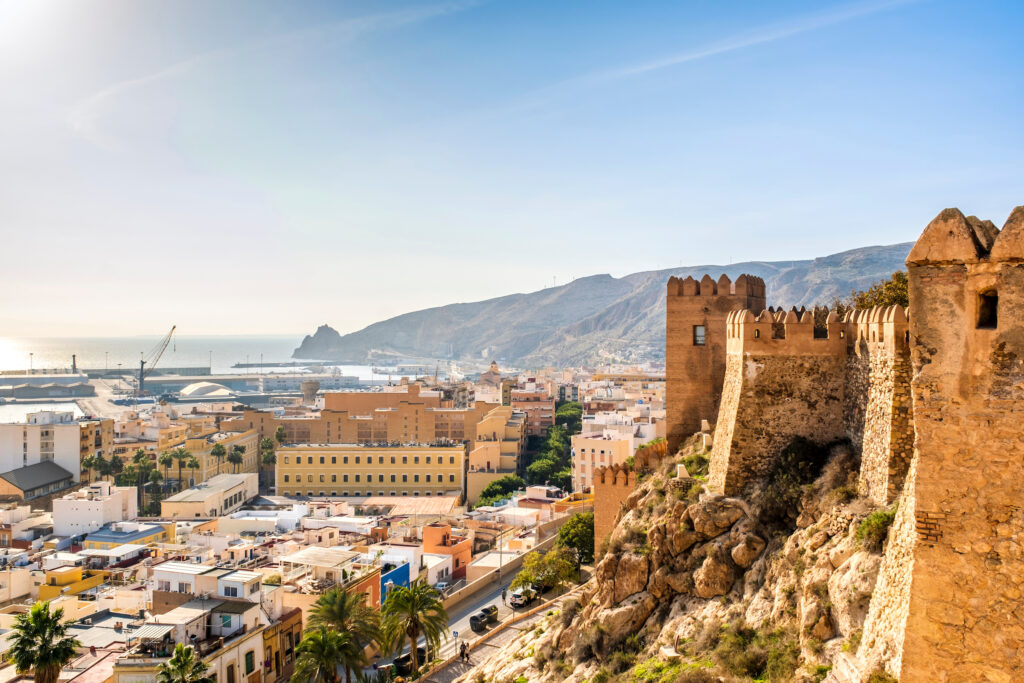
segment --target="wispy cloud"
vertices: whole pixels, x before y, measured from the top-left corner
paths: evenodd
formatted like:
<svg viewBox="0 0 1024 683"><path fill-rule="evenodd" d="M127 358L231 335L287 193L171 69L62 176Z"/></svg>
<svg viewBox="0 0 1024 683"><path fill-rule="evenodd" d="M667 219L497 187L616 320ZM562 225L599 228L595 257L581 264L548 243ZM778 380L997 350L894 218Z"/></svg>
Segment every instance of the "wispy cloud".
<svg viewBox="0 0 1024 683"><path fill-rule="evenodd" d="M101 89L73 105L68 116L68 123L76 134L96 145L109 148L115 145L115 140L102 131L100 121L118 99L136 90L186 74L199 67L244 54L295 43L304 43L314 39L327 37L335 41L352 40L372 32L418 23L433 18L462 11L481 4L482 0L460 0L453 2L370 15L315 26L210 51L185 59L151 73L117 82Z"/></svg>
<svg viewBox="0 0 1024 683"><path fill-rule="evenodd" d="M846 22L858 18L894 9L900 6L915 3L922 0L882 0L842 6L829 11L798 17L785 22L761 27L692 49L641 62L613 67L557 82L534 91L515 104L510 108L520 110L534 108L554 99L576 91L642 75L744 49L767 44Z"/></svg>

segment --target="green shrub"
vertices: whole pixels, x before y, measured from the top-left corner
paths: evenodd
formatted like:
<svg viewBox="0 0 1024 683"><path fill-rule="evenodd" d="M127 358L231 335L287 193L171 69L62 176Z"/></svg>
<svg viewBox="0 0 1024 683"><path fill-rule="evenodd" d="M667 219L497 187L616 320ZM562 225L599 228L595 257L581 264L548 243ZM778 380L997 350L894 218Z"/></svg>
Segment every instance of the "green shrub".
<svg viewBox="0 0 1024 683"><path fill-rule="evenodd" d="M820 474L827 460L830 448L826 446L821 446L802 437L797 437L781 452L772 471L755 500L760 522L769 527L793 529L799 513L801 500L805 487L812 483Z"/></svg>
<svg viewBox="0 0 1024 683"><path fill-rule="evenodd" d="M636 655L628 652L616 651L608 659L608 667L612 673L617 674L624 672L632 667L636 659Z"/></svg>
<svg viewBox="0 0 1024 683"><path fill-rule="evenodd" d="M610 680L611 676L610 672L606 669L602 667L595 674L591 680L591 683L606 683Z"/></svg>
<svg viewBox="0 0 1024 683"><path fill-rule="evenodd" d="M871 673L865 683L898 683L898 679L889 674L880 667Z"/></svg>
<svg viewBox="0 0 1024 683"><path fill-rule="evenodd" d="M817 665L811 669L810 673L815 683L822 681L827 677L832 668L832 665Z"/></svg>
<svg viewBox="0 0 1024 683"><path fill-rule="evenodd" d="M887 538L889 529L894 521L895 509L887 509L874 512L868 515L857 527L856 538L865 549L874 552L880 551L884 542Z"/></svg>
<svg viewBox="0 0 1024 683"><path fill-rule="evenodd" d="M682 458L682 462L691 477L696 477L700 476L705 477L709 474L709 459L705 453L694 453Z"/></svg>
<svg viewBox="0 0 1024 683"><path fill-rule="evenodd" d="M858 650L863 636L863 629L861 628L852 632L842 646L842 651L854 653Z"/></svg>
<svg viewBox="0 0 1024 683"><path fill-rule="evenodd" d="M714 659L724 668L734 675L761 679L771 682L792 680L797 667L799 656L799 645L789 632L780 629L771 631L751 628L741 621L736 621L723 629L713 652Z"/></svg>

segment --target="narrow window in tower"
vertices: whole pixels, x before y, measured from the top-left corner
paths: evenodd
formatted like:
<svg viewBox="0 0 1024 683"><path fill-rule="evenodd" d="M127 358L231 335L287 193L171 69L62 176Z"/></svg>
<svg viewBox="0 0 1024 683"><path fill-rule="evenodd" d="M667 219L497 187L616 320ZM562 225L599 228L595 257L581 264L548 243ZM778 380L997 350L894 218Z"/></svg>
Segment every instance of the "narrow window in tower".
<svg viewBox="0 0 1024 683"><path fill-rule="evenodd" d="M996 290L987 290L979 294L978 309L978 319L977 328L982 329L997 329L997 319L998 297Z"/></svg>
<svg viewBox="0 0 1024 683"><path fill-rule="evenodd" d="M693 325L693 344L696 346L701 346L705 345L705 325Z"/></svg>

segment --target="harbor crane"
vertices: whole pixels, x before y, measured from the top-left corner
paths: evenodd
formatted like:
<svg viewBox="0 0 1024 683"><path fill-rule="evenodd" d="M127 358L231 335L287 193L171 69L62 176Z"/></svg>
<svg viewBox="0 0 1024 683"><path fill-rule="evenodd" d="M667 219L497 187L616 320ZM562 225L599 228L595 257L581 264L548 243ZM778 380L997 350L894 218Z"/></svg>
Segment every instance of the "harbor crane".
<svg viewBox="0 0 1024 683"><path fill-rule="evenodd" d="M176 328L174 324L167 335L155 346L150 351L148 355L140 359L139 371L138 375L136 395L140 397L145 395L144 386L144 380L154 369L171 341Z"/></svg>

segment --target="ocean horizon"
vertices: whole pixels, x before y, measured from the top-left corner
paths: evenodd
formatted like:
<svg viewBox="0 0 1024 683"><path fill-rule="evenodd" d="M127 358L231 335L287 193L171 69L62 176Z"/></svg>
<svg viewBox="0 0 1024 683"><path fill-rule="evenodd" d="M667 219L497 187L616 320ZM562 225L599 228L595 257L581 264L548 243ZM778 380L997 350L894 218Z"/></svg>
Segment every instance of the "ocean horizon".
<svg viewBox="0 0 1024 683"><path fill-rule="evenodd" d="M67 371L71 369L73 354L80 369L111 369L137 367L141 354L148 357L163 339L162 335L140 335L109 337L0 337L0 371L34 370ZM175 335L160 359L157 367L184 367L211 368L213 373L247 372L233 366L237 363L270 363L293 362L291 355L301 342L303 334L261 335Z"/></svg>

